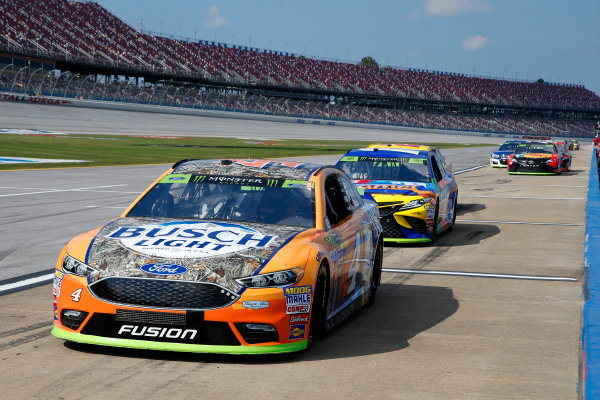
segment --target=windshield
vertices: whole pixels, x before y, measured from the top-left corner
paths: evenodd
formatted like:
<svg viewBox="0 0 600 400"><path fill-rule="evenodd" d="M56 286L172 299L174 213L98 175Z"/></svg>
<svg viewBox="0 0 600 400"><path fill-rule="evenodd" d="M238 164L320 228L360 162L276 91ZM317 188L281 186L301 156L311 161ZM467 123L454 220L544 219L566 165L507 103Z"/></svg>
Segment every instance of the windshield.
<svg viewBox="0 0 600 400"><path fill-rule="evenodd" d="M312 182L292 180L210 175L180 174L171 174L166 176L150 190L146 194L132 209L126 216L133 217L155 217L249 222L314 227L314 192Z"/></svg>
<svg viewBox="0 0 600 400"><path fill-rule="evenodd" d="M514 151L519 144L518 142L506 142L497 150L502 151Z"/></svg>
<svg viewBox="0 0 600 400"><path fill-rule="evenodd" d="M535 143L528 143L526 144L521 144L516 148L515 154L536 153L543 153L554 154L554 148L553 144Z"/></svg>
<svg viewBox="0 0 600 400"><path fill-rule="evenodd" d="M422 182L430 182L430 176L428 162L427 158L394 158L359 156L345 156L335 165L349 175L352 179L371 180L386 180L399 181Z"/></svg>

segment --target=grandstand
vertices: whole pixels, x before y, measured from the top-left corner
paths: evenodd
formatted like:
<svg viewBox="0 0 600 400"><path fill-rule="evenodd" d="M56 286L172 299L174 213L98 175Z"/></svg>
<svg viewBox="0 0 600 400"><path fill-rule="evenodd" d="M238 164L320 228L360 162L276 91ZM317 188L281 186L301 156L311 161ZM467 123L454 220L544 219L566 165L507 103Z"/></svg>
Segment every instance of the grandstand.
<svg viewBox="0 0 600 400"><path fill-rule="evenodd" d="M503 80L436 71L372 67L300 56L288 53L206 41L182 40L138 31L93 1L41 0L0 0L0 16L4 22L0 27L0 81L2 89L56 96L75 96L87 99L142 102L175 106L218 109L366 122L466 130L533 133L576 132L584 136L593 131L593 123L600 113L600 97L580 85ZM117 80L114 76L136 77L137 86L126 80ZM55 69L63 73L48 74Z"/></svg>

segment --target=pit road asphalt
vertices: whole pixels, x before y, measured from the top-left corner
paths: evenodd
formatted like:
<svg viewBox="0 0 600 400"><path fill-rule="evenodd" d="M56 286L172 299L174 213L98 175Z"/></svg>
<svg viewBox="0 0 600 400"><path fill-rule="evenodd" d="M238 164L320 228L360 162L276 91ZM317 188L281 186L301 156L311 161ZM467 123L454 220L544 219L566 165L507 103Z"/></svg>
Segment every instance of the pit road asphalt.
<svg viewBox="0 0 600 400"><path fill-rule="evenodd" d="M2 397L20 399L79 398L92 399L120 398L140 399L185 398L278 398L287 397L347 399L577 399L585 209L590 150L574 152L573 171L557 176L511 176L503 169L482 168L458 174L459 202L456 230L441 235L433 245L385 246L384 268L422 272L451 271L458 276L385 272L375 306L361 311L330 333L309 352L271 357L236 357L139 351L77 345L51 337L51 284L0 296L0 373L3 378ZM0 172L0 281L51 269L63 244L73 235L93 228L118 215L167 165ZM444 152L456 172L488 163L490 148L453 149ZM566 278L556 281L506 278L501 274L535 278ZM461 273L497 274L501 277L464 277ZM404 133L397 141L418 141L414 134ZM318 134L318 127L311 126L308 135Z"/></svg>

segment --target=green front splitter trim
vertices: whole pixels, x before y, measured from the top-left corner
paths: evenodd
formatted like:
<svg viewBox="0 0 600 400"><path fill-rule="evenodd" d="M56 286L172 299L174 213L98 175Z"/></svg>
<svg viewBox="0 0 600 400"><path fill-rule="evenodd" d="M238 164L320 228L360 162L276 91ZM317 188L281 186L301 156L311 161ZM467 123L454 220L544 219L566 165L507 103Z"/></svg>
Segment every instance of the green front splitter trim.
<svg viewBox="0 0 600 400"><path fill-rule="evenodd" d="M51 332L56 337L74 342L97 345L152 350L203 353L226 354L265 354L286 353L299 351L307 349L308 339L287 344L256 346L232 346L202 345L179 343L172 343L141 340L110 338L84 334L69 332L58 327L54 326Z"/></svg>
<svg viewBox="0 0 600 400"><path fill-rule="evenodd" d="M507 166L503 165L489 165L493 168L507 168Z"/></svg>
<svg viewBox="0 0 600 400"><path fill-rule="evenodd" d="M557 175L557 173L537 173L529 172L531 173L525 172L510 172L509 170L508 174L515 175L552 175Z"/></svg>
<svg viewBox="0 0 600 400"><path fill-rule="evenodd" d="M431 239L426 238L416 239L396 238L385 238L384 236L384 242L404 243L416 243L431 242Z"/></svg>

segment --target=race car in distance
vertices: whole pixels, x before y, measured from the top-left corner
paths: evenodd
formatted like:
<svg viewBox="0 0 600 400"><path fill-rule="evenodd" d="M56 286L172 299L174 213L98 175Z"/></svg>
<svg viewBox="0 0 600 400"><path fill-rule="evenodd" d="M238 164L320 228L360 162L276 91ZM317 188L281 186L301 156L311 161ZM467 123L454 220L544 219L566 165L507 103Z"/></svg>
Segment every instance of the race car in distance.
<svg viewBox="0 0 600 400"><path fill-rule="evenodd" d="M490 166L496 168L507 168L507 160L509 155L513 154L517 146L522 143L526 143L527 141L513 140L511 141L507 141L503 144L495 151L491 155L490 162Z"/></svg>
<svg viewBox="0 0 600 400"><path fill-rule="evenodd" d="M383 252L382 232L376 203L362 198L349 178L339 169L295 162L235 159L231 160L185 160L176 164L153 183L122 215L105 225L75 237L62 249L56 266L53 289L54 301L54 326L51 334L68 341L110 346L173 351L242 354L294 352L308 348L317 336L338 323L362 306L373 303L380 280Z"/></svg>
<svg viewBox="0 0 600 400"><path fill-rule="evenodd" d="M561 171L566 172L570 171L571 167L571 161L572 163L571 154L569 148L567 144L569 142L565 141L556 141L555 144L557 150L560 155L561 155L562 159L562 167Z"/></svg>
<svg viewBox="0 0 600 400"><path fill-rule="evenodd" d="M563 167L563 155L559 151L554 142L532 142L528 143L519 144L513 154L509 156L507 162L509 175L510 174L553 175L562 173Z"/></svg>
<svg viewBox="0 0 600 400"><path fill-rule="evenodd" d="M571 141L573 145L573 150L580 150L580 146L578 141L574 139L571 140Z"/></svg>
<svg viewBox="0 0 600 400"><path fill-rule="evenodd" d="M374 199L379 207L380 219L384 234L384 241L400 243L417 242L432 242L441 231L453 228L455 222L458 188L452 172L445 169L441 161L434 150L419 150L389 147L369 147L369 148L349 150L335 165L348 174L359 187L363 188L365 199Z"/></svg>

